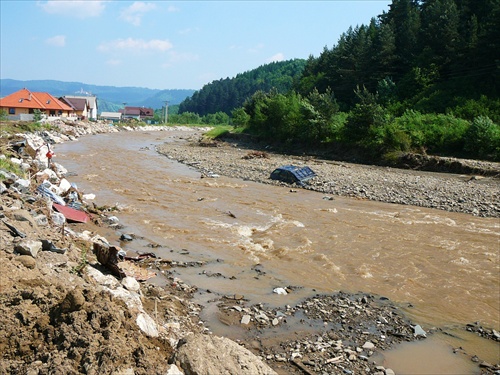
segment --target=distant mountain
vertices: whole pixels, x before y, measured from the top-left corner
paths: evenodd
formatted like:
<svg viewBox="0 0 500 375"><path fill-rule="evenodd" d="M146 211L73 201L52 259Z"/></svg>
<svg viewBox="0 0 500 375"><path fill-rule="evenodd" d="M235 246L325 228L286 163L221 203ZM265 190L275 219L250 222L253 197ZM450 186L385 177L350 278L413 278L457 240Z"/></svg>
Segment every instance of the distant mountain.
<svg viewBox="0 0 500 375"><path fill-rule="evenodd" d="M179 104L184 100L193 94L196 90L184 89L174 89L164 90L134 87L126 87L104 86L91 85L79 82L67 82L52 80L29 80L25 81L9 79L0 79L0 97L4 97L24 88L34 92L47 92L56 97L67 95L76 95L89 93L97 97L99 108L99 112L108 111L115 111L123 107L123 103L129 106L143 106L158 109L165 105L165 101L173 105Z"/></svg>

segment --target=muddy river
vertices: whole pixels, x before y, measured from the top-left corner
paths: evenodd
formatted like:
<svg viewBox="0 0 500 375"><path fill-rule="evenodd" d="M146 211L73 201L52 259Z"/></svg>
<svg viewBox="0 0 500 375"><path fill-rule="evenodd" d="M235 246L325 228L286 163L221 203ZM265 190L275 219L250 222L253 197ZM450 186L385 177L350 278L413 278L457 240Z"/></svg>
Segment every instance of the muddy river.
<svg viewBox="0 0 500 375"><path fill-rule="evenodd" d="M204 267L175 269L182 280L199 288L196 299L207 306L203 316L208 327L215 333L235 338L230 328L217 321L214 307L208 301L219 295L239 293L254 303L260 302L273 306L292 304L312 294L336 291L367 292L386 297L398 303L414 322L426 329L442 328L453 335L435 334L429 339L406 345L384 354L384 365L401 374L475 374L478 366L452 353L451 347L460 347L491 363L500 363L500 345L463 331L464 324L476 322L500 331L500 289L499 280L500 258L500 220L417 207L405 206L338 197L326 201L324 194L300 189L295 193L286 188L223 177L202 179L199 172L155 152L154 145L172 141L180 132L159 132L153 133L123 132L83 137L79 141L56 145L56 160L67 168L80 191L96 194L96 203L100 205L120 204L126 208L118 214L125 233L132 233L145 239L119 244L128 252L152 250L145 246L152 242L162 245L154 251L161 257L175 260L207 262ZM274 287L297 286L295 292L285 296L273 293ZM104 228L101 233L114 243L119 242L120 233ZM160 274L153 280L160 284L165 281ZM261 273L256 277L255 267L258 263Z"/></svg>

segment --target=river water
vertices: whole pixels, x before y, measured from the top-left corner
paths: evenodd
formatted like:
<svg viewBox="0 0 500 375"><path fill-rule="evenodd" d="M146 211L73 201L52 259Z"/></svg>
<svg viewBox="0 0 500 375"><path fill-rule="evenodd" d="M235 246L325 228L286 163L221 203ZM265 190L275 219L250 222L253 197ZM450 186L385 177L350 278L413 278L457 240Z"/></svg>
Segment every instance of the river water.
<svg viewBox="0 0 500 375"><path fill-rule="evenodd" d="M292 304L312 294L338 291L371 293L386 297L399 304L412 320L426 329L438 327L453 335L435 334L429 339L401 347L384 354L384 365L401 374L474 374L479 370L470 361L451 353L450 347L460 347L491 363L500 363L500 345L463 331L465 323L479 322L483 326L500 330L500 220L437 210L337 197L333 200L324 200L324 194L300 189L295 193L286 188L225 177L201 179L199 172L155 152L154 145L177 140L182 132L123 132L82 137L77 141L57 145L55 159L75 175L69 178L83 192L96 194L97 205L113 205L117 203L126 207L118 215L126 233L133 233L145 240L119 244L127 251L151 251L145 244L153 242L163 246L154 250L163 259L206 262L206 267L175 269L182 280L199 288L196 298L207 307L204 317L213 332L231 337L231 329L218 322L208 301L218 295L241 293L252 303L260 302L274 306ZM304 287L286 296L274 295L273 288L286 286ZM100 232L112 242L117 242L120 234L103 227ZM220 273L223 277L207 277L207 273ZM159 284L166 281L160 275L154 279ZM262 272L256 277L255 267L258 263Z"/></svg>

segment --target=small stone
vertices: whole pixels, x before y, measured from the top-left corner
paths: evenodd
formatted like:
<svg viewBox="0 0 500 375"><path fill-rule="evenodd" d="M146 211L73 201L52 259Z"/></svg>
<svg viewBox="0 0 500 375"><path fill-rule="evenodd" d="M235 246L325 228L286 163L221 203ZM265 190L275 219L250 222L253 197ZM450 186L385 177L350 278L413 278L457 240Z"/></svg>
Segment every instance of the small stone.
<svg viewBox="0 0 500 375"><path fill-rule="evenodd" d="M122 234L121 233L120 240L125 241L132 241L133 239L133 237L129 234Z"/></svg>
<svg viewBox="0 0 500 375"><path fill-rule="evenodd" d="M288 294L286 290L284 288L278 287L273 290L274 293L281 295L286 295Z"/></svg>
<svg viewBox="0 0 500 375"><path fill-rule="evenodd" d="M24 255L28 255L34 258L36 257L38 253L42 248L42 242L40 241L28 240L27 241L23 241L18 244L14 247L14 250L20 254Z"/></svg>
<svg viewBox="0 0 500 375"><path fill-rule="evenodd" d="M421 336L425 338L426 337L426 333L419 324L414 327L414 336L416 337Z"/></svg>
<svg viewBox="0 0 500 375"><path fill-rule="evenodd" d="M107 218L107 221L111 224L115 224L119 223L119 219L115 216L111 216Z"/></svg>
<svg viewBox="0 0 500 375"><path fill-rule="evenodd" d="M250 323L250 319L251 319L250 315L244 315L241 320L241 324L245 324L246 325Z"/></svg>
<svg viewBox="0 0 500 375"><path fill-rule="evenodd" d="M275 326L279 324L279 320L276 318L275 317L272 321L272 325Z"/></svg>
<svg viewBox="0 0 500 375"><path fill-rule="evenodd" d="M165 375L184 375L184 374L175 364L171 364L168 369Z"/></svg>
<svg viewBox="0 0 500 375"><path fill-rule="evenodd" d="M156 324L154 321L148 314L144 313L140 313L137 317L136 319L136 323L143 332L147 335L151 337L158 337L159 335L158 329Z"/></svg>
<svg viewBox="0 0 500 375"><path fill-rule="evenodd" d="M53 212L51 215L51 219L54 224L58 226L62 226L66 221L66 219L64 215L60 213L57 212Z"/></svg>
<svg viewBox="0 0 500 375"><path fill-rule="evenodd" d="M385 369L385 375L395 375L395 373L392 369L388 368L389 369Z"/></svg>
<svg viewBox="0 0 500 375"><path fill-rule="evenodd" d="M478 367L483 368L492 368L492 369L495 367L487 362L484 361L478 365L480 366Z"/></svg>
<svg viewBox="0 0 500 375"><path fill-rule="evenodd" d="M42 226L41 227L49 225L48 224L48 220L46 215L42 214L41 214L34 217L34 220L38 226Z"/></svg>
<svg viewBox="0 0 500 375"><path fill-rule="evenodd" d="M126 289L130 291L137 292L140 290L140 285L135 278L128 276L124 278L123 278L121 282L122 286Z"/></svg>
<svg viewBox="0 0 500 375"><path fill-rule="evenodd" d="M364 349L370 350L374 348L375 346L374 344L368 341L361 347Z"/></svg>

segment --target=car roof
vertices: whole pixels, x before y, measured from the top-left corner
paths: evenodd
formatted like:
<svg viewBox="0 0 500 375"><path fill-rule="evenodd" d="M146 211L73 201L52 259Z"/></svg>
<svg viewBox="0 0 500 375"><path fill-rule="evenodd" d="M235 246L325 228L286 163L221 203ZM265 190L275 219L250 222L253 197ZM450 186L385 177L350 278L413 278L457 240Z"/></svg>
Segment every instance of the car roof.
<svg viewBox="0 0 500 375"><path fill-rule="evenodd" d="M291 165L285 165L278 168L276 169L281 170L283 170L288 171L294 175L299 181L311 178L316 176L316 174L307 166L302 167Z"/></svg>

